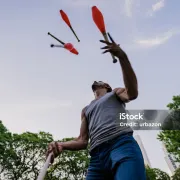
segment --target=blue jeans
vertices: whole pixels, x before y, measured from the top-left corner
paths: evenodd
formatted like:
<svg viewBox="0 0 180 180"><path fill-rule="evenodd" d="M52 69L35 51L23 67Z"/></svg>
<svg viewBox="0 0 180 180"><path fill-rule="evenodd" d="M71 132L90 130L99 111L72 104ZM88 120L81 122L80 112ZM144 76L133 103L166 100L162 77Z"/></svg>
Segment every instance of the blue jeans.
<svg viewBox="0 0 180 180"><path fill-rule="evenodd" d="M145 166L144 163L143 157L140 149L139 146L133 137L132 134L126 134L112 140L104 143L95 148L90 154L91 156L90 162L86 178L86 180L146 180Z"/></svg>

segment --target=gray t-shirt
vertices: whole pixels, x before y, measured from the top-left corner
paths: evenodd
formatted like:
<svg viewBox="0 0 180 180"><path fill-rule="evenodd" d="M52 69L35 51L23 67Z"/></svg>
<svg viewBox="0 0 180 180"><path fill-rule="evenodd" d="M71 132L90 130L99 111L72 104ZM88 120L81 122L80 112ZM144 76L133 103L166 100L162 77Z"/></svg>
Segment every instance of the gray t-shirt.
<svg viewBox="0 0 180 180"><path fill-rule="evenodd" d="M133 131L130 127L124 126L120 126L120 122L122 122L119 117L121 112L122 113L126 113L125 106L125 105L117 96L114 91L113 91L106 94L100 98L96 100L93 100L85 109L85 114L88 124L89 135L90 141L90 151L91 151L96 147L106 141L114 138L120 135L128 133ZM123 120L124 123L126 121L124 120Z"/></svg>

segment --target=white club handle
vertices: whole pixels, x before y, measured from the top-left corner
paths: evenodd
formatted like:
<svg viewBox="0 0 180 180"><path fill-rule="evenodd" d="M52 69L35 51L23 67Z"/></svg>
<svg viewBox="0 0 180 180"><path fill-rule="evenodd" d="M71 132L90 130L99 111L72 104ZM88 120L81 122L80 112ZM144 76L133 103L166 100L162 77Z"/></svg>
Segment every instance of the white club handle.
<svg viewBox="0 0 180 180"><path fill-rule="evenodd" d="M49 154L49 155L45 163L43 168L42 168L38 177L37 180L44 180L47 170L49 166L52 154L53 153Z"/></svg>

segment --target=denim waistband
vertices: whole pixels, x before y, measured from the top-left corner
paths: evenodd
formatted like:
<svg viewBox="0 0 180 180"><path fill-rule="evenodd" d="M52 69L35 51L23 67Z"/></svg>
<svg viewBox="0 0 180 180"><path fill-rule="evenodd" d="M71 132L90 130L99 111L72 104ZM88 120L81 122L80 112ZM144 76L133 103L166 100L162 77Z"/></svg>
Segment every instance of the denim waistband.
<svg viewBox="0 0 180 180"><path fill-rule="evenodd" d="M113 144L118 140L124 137L125 136L133 136L133 132L129 132L129 133L122 134L112 139L106 141L94 148L90 153L90 155L97 153L101 150L100 149L106 148L108 145L112 145Z"/></svg>

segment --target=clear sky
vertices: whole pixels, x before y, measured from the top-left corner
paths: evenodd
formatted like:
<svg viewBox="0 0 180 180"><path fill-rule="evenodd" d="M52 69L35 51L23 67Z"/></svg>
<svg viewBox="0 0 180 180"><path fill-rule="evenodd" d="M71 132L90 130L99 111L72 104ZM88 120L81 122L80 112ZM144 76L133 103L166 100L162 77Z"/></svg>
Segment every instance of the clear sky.
<svg viewBox="0 0 180 180"><path fill-rule="evenodd" d="M180 52L179 50L180 44L179 32L180 34L179 18L180 14L179 10L180 2L176 1L159 0L112 0L93 0L55 0L51 1L47 0L38 0L24 1L20 0L12 1L1 1L0 12L1 31L0 38L0 96L0 118L3 122L11 131L20 133L26 131L37 132L40 130L52 133L56 139L60 139L64 137L73 137L79 135L80 117L81 109L92 100L93 96L91 89L91 85L95 79L105 81L111 84L113 88L124 87L121 70L119 64L113 64L110 54L102 55L100 48L103 45L98 41L103 38L92 20L91 8L94 4L103 12L107 29L115 40L120 43L122 47L127 53L138 78L139 86L139 96L137 100L128 104L128 109L166 109L166 105L171 101L173 95L179 94L180 87L179 74L180 60L179 62ZM167 166L164 160L163 152L160 144L156 139L157 132L153 131L148 131L144 132L138 132L142 139L153 167L167 171ZM78 56L72 54L65 50L58 48L53 49L48 46L52 43L58 44L56 41L47 35L48 31L55 35L64 41L73 43L80 53ZM59 9L63 9L68 15L76 32L81 41L79 44L73 35L61 18L59 14Z"/></svg>

